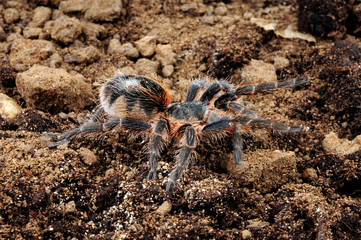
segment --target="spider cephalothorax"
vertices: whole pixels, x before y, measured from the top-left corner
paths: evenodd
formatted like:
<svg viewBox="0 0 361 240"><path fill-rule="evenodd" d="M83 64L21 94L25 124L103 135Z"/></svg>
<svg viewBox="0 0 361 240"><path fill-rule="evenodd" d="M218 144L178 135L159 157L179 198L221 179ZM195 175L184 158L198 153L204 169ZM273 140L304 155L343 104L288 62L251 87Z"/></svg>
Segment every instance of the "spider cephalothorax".
<svg viewBox="0 0 361 240"><path fill-rule="evenodd" d="M108 80L100 90L100 105L88 123L55 137L55 142L51 144L55 146L62 142L70 141L77 136L84 133L106 132L117 129L122 129L137 133L144 133L145 136L149 136L148 148L150 169L148 179L156 178L157 164L163 150L172 139L178 140L180 150L177 156L177 163L170 175L166 190L171 192L176 182L182 175L195 155L194 151L197 145L204 140L215 139L225 135L230 135L234 149L234 159L235 163L241 163L242 139L242 133L251 128L270 128L274 131L297 133L302 131L303 127L291 127L262 118L236 101L240 96L273 91L279 88L290 88L306 84L310 81L305 78L280 82L266 83L255 86L246 86L235 88L226 81L217 81L211 84L201 80L195 81L190 86L184 102L171 103L170 97L166 88L157 82L148 78L139 76L122 76L116 75ZM99 116L104 114L108 116L105 122L99 121Z"/></svg>

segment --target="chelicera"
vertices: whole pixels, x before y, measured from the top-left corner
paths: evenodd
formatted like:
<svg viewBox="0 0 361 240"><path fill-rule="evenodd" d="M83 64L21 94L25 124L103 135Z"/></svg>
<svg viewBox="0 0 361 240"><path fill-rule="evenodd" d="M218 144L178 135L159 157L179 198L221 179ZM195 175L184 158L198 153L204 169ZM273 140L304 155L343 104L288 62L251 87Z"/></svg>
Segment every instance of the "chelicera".
<svg viewBox="0 0 361 240"><path fill-rule="evenodd" d="M151 180L156 178L157 165L163 151L173 138L179 145L179 151L175 158L177 162L174 169L171 173L166 188L166 192L171 192L177 181L182 175L195 157L195 149L202 142L217 139L229 134L234 149L233 158L236 163L242 164L242 134L250 129L263 128L268 128L276 132L300 133L304 127L292 127L263 118L236 101L240 96L268 92L281 88L291 88L309 83L309 79L305 78L280 82L264 83L254 86L244 86L236 88L226 81L216 81L212 84L202 80L193 81L190 86L183 102L171 103L171 99L167 89L161 83L143 76L115 75L104 84L100 91L100 104L90 120L85 124L54 137L54 142L50 145L55 146L61 143L69 141L82 134L95 133L126 130L131 133L141 134L148 139L147 148L149 156L149 166L150 170L147 178ZM102 115L108 116L103 121L99 120Z"/></svg>

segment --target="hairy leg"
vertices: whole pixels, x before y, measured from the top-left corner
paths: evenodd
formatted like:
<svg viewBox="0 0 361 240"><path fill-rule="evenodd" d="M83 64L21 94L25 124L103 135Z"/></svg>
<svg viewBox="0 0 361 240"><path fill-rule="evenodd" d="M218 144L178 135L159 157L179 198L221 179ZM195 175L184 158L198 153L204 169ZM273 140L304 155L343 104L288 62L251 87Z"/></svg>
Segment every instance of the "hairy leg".
<svg viewBox="0 0 361 240"><path fill-rule="evenodd" d="M95 112L91 117L88 122L90 123L95 122L99 122L99 120L103 117L105 113L104 108L100 105L96 107L96 111Z"/></svg>
<svg viewBox="0 0 361 240"><path fill-rule="evenodd" d="M196 147L197 143L197 138L194 127L192 126L188 126L185 131L180 150L179 154L177 156L177 163L175 169L171 172L168 183L167 182L166 190L169 194L173 189L176 182L183 174L190 163L192 159L194 148Z"/></svg>
<svg viewBox="0 0 361 240"><path fill-rule="evenodd" d="M281 82L262 83L256 86L244 86L236 89L234 94L238 97L242 95L253 95L258 93L269 92L274 91L281 88L293 88L297 86L300 86L305 85L309 83L309 78L298 78L300 79L289 80Z"/></svg>
<svg viewBox="0 0 361 240"><path fill-rule="evenodd" d="M243 127L248 127L256 129L263 128L267 128L273 131L273 132L294 133L301 133L304 128L302 126L298 127L293 127L285 125L281 123L275 122L265 119L253 119L249 117L238 117L232 120L232 122L234 122L238 123Z"/></svg>
<svg viewBox="0 0 361 240"><path fill-rule="evenodd" d="M240 124L236 124L236 126L234 132L232 136L232 140L234 151L233 157L235 162L238 164L240 164L242 161L242 142L243 140L241 134L241 128Z"/></svg>
<svg viewBox="0 0 361 240"><path fill-rule="evenodd" d="M190 102L194 101L197 95L200 90L208 85L209 84L201 80L199 80L197 81L192 82L191 86L189 87L185 101L186 102Z"/></svg>
<svg viewBox="0 0 361 240"><path fill-rule="evenodd" d="M82 134L86 134L100 132L104 132L109 131L113 129L118 126L120 126L125 129L128 129L136 131L145 131L150 129L151 125L134 119L128 118L116 118L114 119L110 119L103 123L90 123L82 125L76 128L74 128L57 136L52 139L55 141L49 144L50 147L54 147L66 142L68 142L72 140L78 136Z"/></svg>
<svg viewBox="0 0 361 240"><path fill-rule="evenodd" d="M230 91L223 94L216 99L214 103L215 107L219 108L220 109L226 110L228 107L229 102L236 100L242 95L253 95L259 93L269 92L274 91L281 88L292 88L297 86L301 86L309 83L309 79L307 78L299 78L301 79L294 80L290 80L282 82L263 83L256 86L251 86L251 85L238 88L235 90Z"/></svg>
<svg viewBox="0 0 361 240"><path fill-rule="evenodd" d="M160 158L161 153L164 148L164 146L169 140L168 138L170 130L170 126L168 120L164 119L160 119L155 128L154 135L150 138L149 145L149 164L150 170L147 178L148 180L157 178L156 177L156 171L159 157Z"/></svg>
<svg viewBox="0 0 361 240"><path fill-rule="evenodd" d="M236 114L240 116L242 116L249 117L253 119L262 118L253 111L246 108L241 104L240 103L229 100L226 101L221 103L220 101L222 100L217 99L215 102L215 107L224 111L231 111ZM226 94L229 95L229 93Z"/></svg>
<svg viewBox="0 0 361 240"><path fill-rule="evenodd" d="M215 96L218 93L223 90L224 92L228 92L232 90L233 88L231 84L225 81L217 81L211 85L203 94L200 99L201 102L204 102L208 104Z"/></svg>

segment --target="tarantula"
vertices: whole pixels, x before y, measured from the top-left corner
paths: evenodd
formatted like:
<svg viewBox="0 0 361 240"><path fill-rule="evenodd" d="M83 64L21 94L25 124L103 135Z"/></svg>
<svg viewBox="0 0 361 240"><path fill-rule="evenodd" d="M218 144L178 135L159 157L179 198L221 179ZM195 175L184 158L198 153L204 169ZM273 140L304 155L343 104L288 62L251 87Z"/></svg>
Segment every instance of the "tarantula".
<svg viewBox="0 0 361 240"><path fill-rule="evenodd" d="M117 128L148 136L149 166L150 170L147 179L156 179L157 164L162 152L172 138L180 143L176 167L171 173L166 188L166 192L171 192L176 182L183 174L195 155L194 150L201 141L217 139L225 135L230 135L234 149L233 159L237 163L242 163L242 135L248 128L268 128L278 132L300 133L303 127L291 127L262 118L236 101L240 96L273 91L279 88L290 88L307 84L309 79L303 78L281 82L263 83L256 86L246 86L235 88L228 82L220 80L210 84L201 80L193 81L189 88L184 102L172 103L167 89L161 84L148 78L140 76L127 76L115 75L104 84L100 91L100 104L90 120L85 124L54 137L52 146L69 141L81 134L101 132L108 132ZM104 122L99 121L99 115L108 115L108 120Z"/></svg>

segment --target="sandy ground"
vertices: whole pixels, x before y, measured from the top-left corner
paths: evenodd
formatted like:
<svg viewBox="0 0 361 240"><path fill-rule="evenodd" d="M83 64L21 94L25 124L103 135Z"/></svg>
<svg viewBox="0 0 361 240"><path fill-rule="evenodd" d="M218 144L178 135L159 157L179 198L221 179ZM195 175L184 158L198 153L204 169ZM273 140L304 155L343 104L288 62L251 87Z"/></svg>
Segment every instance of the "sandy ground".
<svg viewBox="0 0 361 240"><path fill-rule="evenodd" d="M0 91L0 239L361 239L360 201L361 153L361 80L357 14L360 5L357 0L353 6L327 4L326 14L320 10L320 16L334 16L320 25L310 22L313 16L302 7L306 1L137 1L119 0L101 1L75 0L67 1L51 0L17 1L0 1ZM140 136L129 138L125 131L82 136L69 143L50 148L50 141L43 133L60 133L86 122L98 102L98 93L101 85L119 70L124 74L142 75L157 79L168 88L174 102L183 101L191 81L198 78L209 80L224 79L236 86L309 77L310 84L292 89L281 89L272 93L241 97L238 101L263 117L292 126L305 126L302 134L273 134L266 129L251 130L243 135L243 164L235 164L232 158L232 145L229 136L215 142L202 142L196 149L198 158L177 184L172 194L168 194L165 190L169 174L174 168L178 142L174 140L163 152L159 163L157 180L147 181L148 165L144 139Z"/></svg>

